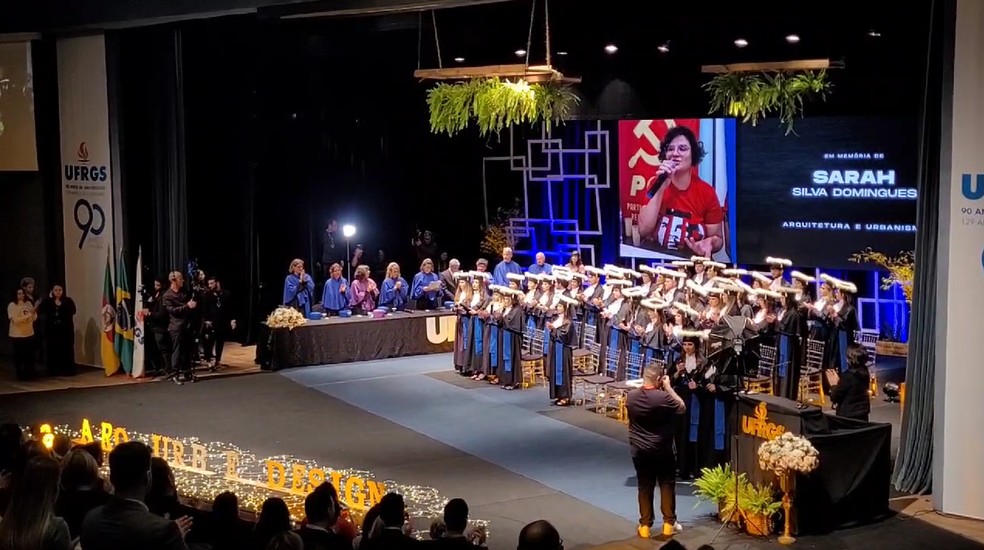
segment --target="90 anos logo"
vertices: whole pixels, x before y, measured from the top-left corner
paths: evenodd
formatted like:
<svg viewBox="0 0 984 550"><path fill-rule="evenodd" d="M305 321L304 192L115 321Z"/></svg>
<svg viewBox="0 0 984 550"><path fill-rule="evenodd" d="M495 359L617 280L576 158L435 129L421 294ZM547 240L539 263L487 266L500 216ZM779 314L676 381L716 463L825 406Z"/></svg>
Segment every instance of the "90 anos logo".
<svg viewBox="0 0 984 550"><path fill-rule="evenodd" d="M74 210L74 220L76 225L81 232L78 247L81 251L89 235L98 236L102 234L105 228L106 222L105 214L103 209L98 203L91 203L85 199L80 199L75 203Z"/></svg>

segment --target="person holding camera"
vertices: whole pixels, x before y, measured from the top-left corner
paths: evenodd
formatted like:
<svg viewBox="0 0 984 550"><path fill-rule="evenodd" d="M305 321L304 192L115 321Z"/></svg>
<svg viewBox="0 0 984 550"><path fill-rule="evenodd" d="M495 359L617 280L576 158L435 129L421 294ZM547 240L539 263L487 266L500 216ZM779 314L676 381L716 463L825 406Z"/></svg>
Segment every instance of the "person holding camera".
<svg viewBox="0 0 984 550"><path fill-rule="evenodd" d="M202 345L204 358L210 369L215 369L221 362L225 342L228 334L236 329L236 320L230 317L229 300L228 291L222 289L221 282L217 277L212 276L208 278L207 288L202 298L204 323L202 329Z"/></svg>
<svg viewBox="0 0 984 550"><path fill-rule="evenodd" d="M138 289L141 295L145 312L144 316L145 334L152 334L153 351L148 354L149 370L156 375L168 371L170 367L171 348L168 338L168 329L170 317L163 305L163 297L166 291L167 284L162 276L154 279L153 288L149 289L142 286Z"/></svg>
<svg viewBox="0 0 984 550"><path fill-rule="evenodd" d="M662 536L671 536L682 530L676 519L675 485L676 473L676 461L674 453L674 437L677 415L686 412L686 404L673 389L670 377L664 375L661 368L651 364L643 370L643 387L629 391L626 402L629 424L629 440L632 459L637 477L640 517L638 531L639 536L648 539L651 535L651 528L654 522L654 499L656 485L660 487L660 506L663 518Z"/></svg>
<svg viewBox="0 0 984 550"><path fill-rule="evenodd" d="M163 306L169 315L168 330L171 343L171 352L170 363L171 371L169 378L179 385L186 381L194 381L190 360L190 347L192 343L193 335L191 331L194 314L198 304L192 295L184 290L184 281L183 274L179 271L174 271L169 274L170 287L164 294L162 300Z"/></svg>

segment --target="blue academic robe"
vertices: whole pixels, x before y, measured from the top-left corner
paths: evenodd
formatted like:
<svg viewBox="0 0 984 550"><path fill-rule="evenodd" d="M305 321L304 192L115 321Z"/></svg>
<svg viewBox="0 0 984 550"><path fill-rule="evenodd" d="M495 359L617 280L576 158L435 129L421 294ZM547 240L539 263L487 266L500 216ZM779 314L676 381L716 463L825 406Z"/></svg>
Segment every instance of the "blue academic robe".
<svg viewBox="0 0 984 550"><path fill-rule="evenodd" d="M411 289L410 297L417 302L416 309L420 310L429 309L436 309L439 305L438 300L441 295L441 290L431 291L424 291L425 287L432 283L440 280L438 274L433 272L428 273L419 272L414 277Z"/></svg>
<svg viewBox="0 0 984 550"><path fill-rule="evenodd" d="M543 266L541 266L535 263L528 268L527 273L534 275L542 275L540 274L548 275L552 273L552 266L545 262ZM538 283L527 280L527 283L534 285Z"/></svg>
<svg viewBox="0 0 984 550"><path fill-rule="evenodd" d="M292 273L286 277L283 292L283 304L297 309L304 312L306 318L310 314L313 298L314 282L310 275L305 273L302 278Z"/></svg>
<svg viewBox="0 0 984 550"><path fill-rule="evenodd" d="M396 279L390 278L385 279L382 284L379 303L380 307L391 309L401 310L405 309L407 305L410 288L405 279L398 277ZM401 287L397 290L396 286L397 281L401 283Z"/></svg>
<svg viewBox="0 0 984 550"><path fill-rule="evenodd" d="M342 276L337 279L329 278L324 287L322 301L322 305L326 311L336 312L348 308L348 299L347 295L349 288L348 281ZM344 292L341 291L344 287Z"/></svg>
<svg viewBox="0 0 984 550"><path fill-rule="evenodd" d="M494 268L493 275L493 283L497 285L509 287L508 286L509 281L506 274L513 273L522 275L522 270L518 263L514 261L507 262L502 261Z"/></svg>

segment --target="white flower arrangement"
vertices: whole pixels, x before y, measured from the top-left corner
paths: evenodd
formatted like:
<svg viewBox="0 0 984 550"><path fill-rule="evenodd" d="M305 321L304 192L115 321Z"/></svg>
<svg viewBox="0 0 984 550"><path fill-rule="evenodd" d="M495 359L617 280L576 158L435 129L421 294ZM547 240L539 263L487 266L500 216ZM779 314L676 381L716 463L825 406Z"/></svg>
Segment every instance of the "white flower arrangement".
<svg viewBox="0 0 984 550"><path fill-rule="evenodd" d="M810 473L819 466L819 451L806 439L787 432L776 439L764 442L759 448L757 452L760 467L764 470L773 472L781 476L789 472L802 473Z"/></svg>
<svg viewBox="0 0 984 550"><path fill-rule="evenodd" d="M285 328L289 330L305 324L307 320L302 313L292 308L281 306L269 315L266 321L267 325L271 328Z"/></svg>

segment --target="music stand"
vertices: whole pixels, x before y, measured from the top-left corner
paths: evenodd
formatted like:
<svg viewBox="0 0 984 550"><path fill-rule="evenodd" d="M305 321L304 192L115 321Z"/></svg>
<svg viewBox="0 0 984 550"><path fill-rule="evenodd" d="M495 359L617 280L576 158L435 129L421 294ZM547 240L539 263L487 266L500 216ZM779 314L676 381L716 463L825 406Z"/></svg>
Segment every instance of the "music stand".
<svg viewBox="0 0 984 550"><path fill-rule="evenodd" d="M746 359L754 354L747 348L746 344L757 339L760 335L749 327L749 319L743 316L723 316L708 335L708 359L717 360L720 366L719 375L735 375L736 382L733 389L728 392L737 406L737 397L747 372ZM739 511L739 476L737 470L738 414L737 408L732 412L732 443L730 461L731 470L735 476L735 503L727 518L723 519L722 525L708 544L713 544Z"/></svg>

